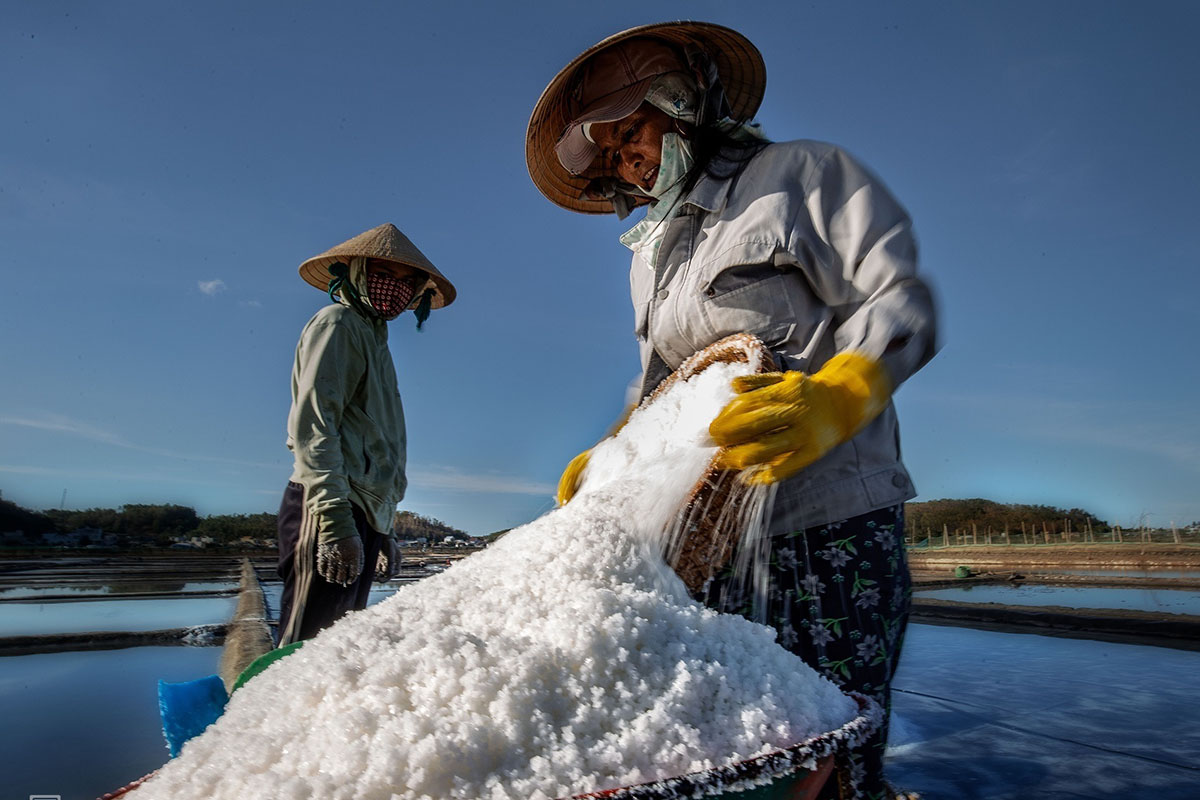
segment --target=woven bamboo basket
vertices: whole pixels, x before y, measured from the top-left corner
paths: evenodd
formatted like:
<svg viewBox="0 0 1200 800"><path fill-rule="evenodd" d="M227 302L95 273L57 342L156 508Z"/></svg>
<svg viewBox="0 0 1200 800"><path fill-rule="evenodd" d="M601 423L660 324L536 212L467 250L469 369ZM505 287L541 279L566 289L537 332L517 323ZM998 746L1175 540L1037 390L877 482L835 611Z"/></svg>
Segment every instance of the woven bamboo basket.
<svg viewBox="0 0 1200 800"><path fill-rule="evenodd" d="M681 533L664 557L694 596L698 596L711 578L727 565L735 550L742 532L740 524L751 490L732 473L718 469L715 457L693 488L680 511ZM698 352L686 360L643 401L642 406L652 403L673 385L691 378L716 363L748 363L756 373L775 371L776 367L773 357L760 340L751 334L739 333L728 336Z"/></svg>
<svg viewBox="0 0 1200 800"><path fill-rule="evenodd" d="M684 798L714 797L732 800L815 800L834 771L836 758L861 745L878 729L882 721L882 708L876 701L861 694L849 692L858 705L859 714L841 727L788 747L721 767L648 783L574 796L568 800L661 800Z"/></svg>

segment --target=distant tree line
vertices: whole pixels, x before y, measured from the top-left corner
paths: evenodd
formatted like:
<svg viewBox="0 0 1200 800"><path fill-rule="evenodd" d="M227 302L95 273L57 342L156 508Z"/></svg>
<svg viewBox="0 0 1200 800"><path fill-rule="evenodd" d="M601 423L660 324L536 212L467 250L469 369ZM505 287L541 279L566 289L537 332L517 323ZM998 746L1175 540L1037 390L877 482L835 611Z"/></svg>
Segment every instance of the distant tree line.
<svg viewBox="0 0 1200 800"><path fill-rule="evenodd" d="M0 499L0 533L22 531L30 544L38 544L47 533L69 533L81 529L93 529L117 535L118 546L136 544L168 544L181 537L211 538L216 545L232 544L248 538L259 542L276 539L276 515L271 513L199 516L192 507L170 504L129 504L116 508L95 508L80 510L51 509L44 511L28 510L8 500ZM469 540L469 535L440 521L407 510L395 514L395 529L401 538L423 538L439 542L447 536Z"/></svg>
<svg viewBox="0 0 1200 800"><path fill-rule="evenodd" d="M39 536L44 533L56 531L56 527L53 521L44 514L38 512L25 509L10 501L0 499L0 533L14 531L23 531L28 535Z"/></svg>
<svg viewBox="0 0 1200 800"><path fill-rule="evenodd" d="M947 499L910 503L905 505L906 525L909 535L922 536L927 530L938 535L944 526L950 531L971 529L973 524L981 532L989 528L994 531L1021 531L1022 524L1035 526L1040 530L1043 526L1053 533L1061 533L1069 521L1070 529L1076 532L1085 531L1090 524L1092 531L1102 532L1111 530L1109 523L1082 509L1077 508L1065 509L1044 505L1004 504L984 499Z"/></svg>
<svg viewBox="0 0 1200 800"><path fill-rule="evenodd" d="M269 513L200 517L193 508L174 504L128 504L118 508L95 508L79 510L50 509L42 512L25 509L10 501L0 499L0 533L22 531L29 543L38 544L47 533L68 533L81 529L93 529L116 535L118 546L136 544L168 544L180 537L210 537L214 544L229 544L248 537L257 541L274 539L276 535L276 515Z"/></svg>
<svg viewBox="0 0 1200 800"><path fill-rule="evenodd" d="M436 519L428 517L409 511L398 511L395 515L393 521L394 531L399 539L415 539L424 538L431 542L441 541L448 536L466 540L471 538L468 534L461 530L452 527Z"/></svg>

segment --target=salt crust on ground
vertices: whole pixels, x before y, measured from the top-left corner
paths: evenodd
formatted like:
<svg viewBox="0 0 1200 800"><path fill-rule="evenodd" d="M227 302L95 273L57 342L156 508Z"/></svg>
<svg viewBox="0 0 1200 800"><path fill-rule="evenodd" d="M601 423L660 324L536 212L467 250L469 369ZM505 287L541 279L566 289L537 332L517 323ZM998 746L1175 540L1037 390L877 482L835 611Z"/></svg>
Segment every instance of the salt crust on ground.
<svg viewBox="0 0 1200 800"><path fill-rule="evenodd" d="M747 371L745 365L717 365L663 394L654 404L636 413L620 434L595 448L584 484L574 501L516 530L446 572L405 587L383 603L348 616L238 690L221 718L132 796L139 799L484 798L491 800L559 798L706 769L769 751L839 727L856 715L855 703L774 641L774 631L735 616L714 613L690 599L683 585L656 554L660 534L715 451L707 436L707 424L731 396L730 378Z"/></svg>

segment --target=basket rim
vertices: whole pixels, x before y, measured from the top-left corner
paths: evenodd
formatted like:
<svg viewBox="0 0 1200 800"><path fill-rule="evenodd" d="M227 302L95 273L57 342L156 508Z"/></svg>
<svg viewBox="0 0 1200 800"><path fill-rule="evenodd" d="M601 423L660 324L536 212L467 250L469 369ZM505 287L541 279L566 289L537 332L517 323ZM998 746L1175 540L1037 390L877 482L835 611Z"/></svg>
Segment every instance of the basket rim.
<svg viewBox="0 0 1200 800"><path fill-rule="evenodd" d="M749 789L798 772L815 770L820 760L859 746L881 726L883 717L882 707L876 700L860 692L845 692L858 704L859 714L838 728L787 747L724 766L666 779L571 796L560 800L665 800L669 798L710 796L717 793Z"/></svg>

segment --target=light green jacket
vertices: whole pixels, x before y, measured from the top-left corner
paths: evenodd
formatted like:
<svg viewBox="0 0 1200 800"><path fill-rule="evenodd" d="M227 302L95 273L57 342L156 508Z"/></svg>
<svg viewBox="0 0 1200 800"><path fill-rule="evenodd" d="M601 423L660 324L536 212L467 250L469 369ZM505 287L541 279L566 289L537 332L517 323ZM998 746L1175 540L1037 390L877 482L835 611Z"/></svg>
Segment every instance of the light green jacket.
<svg viewBox="0 0 1200 800"><path fill-rule="evenodd" d="M292 377L292 404L288 419L288 447L294 454L295 465L292 480L305 486L306 508L317 520L322 542L343 538L353 532L351 502L363 510L369 524L379 533L390 534L395 509L406 492L406 430L394 365L388 348L386 322L368 317L347 305L336 304L323 307L304 327L297 346Z"/></svg>

